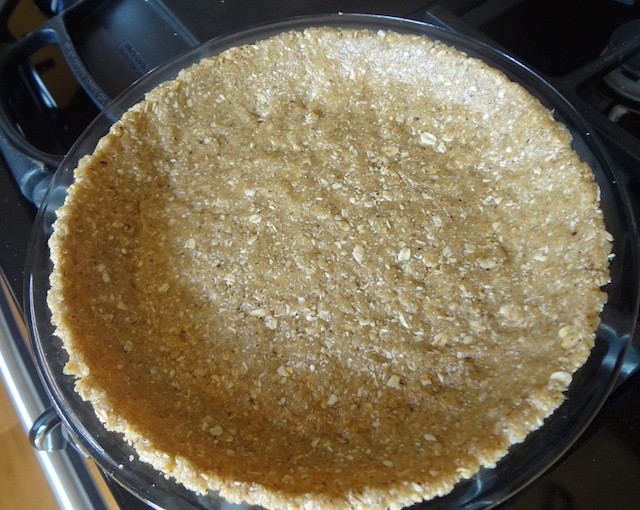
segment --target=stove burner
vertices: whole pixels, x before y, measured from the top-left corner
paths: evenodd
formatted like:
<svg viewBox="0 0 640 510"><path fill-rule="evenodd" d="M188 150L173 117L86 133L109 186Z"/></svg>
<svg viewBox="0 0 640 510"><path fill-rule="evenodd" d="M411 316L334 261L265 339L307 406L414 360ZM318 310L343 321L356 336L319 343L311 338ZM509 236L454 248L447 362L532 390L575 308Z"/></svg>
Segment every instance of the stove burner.
<svg viewBox="0 0 640 510"><path fill-rule="evenodd" d="M610 142L609 150L623 155L623 159L634 162L629 167L636 173L640 167L640 152L638 151L640 138L640 18L634 16L631 20L621 25L612 32L608 45L597 58L574 73L563 79L573 87L570 92L574 94L574 99L583 105L582 112L604 138Z"/></svg>
<svg viewBox="0 0 640 510"><path fill-rule="evenodd" d="M604 78L605 83L614 91L624 98L632 101L640 105L640 54L625 62ZM639 34L640 34L640 18L627 23L621 26L612 33L609 45L609 48L614 48L624 42Z"/></svg>

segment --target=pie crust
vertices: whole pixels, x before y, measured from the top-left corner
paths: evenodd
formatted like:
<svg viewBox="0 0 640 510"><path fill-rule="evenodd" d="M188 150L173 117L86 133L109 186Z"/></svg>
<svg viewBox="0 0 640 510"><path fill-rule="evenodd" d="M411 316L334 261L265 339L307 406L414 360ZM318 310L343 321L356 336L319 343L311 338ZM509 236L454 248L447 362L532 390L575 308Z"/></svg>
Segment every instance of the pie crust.
<svg viewBox="0 0 640 510"><path fill-rule="evenodd" d="M76 388L110 430L122 433L144 461L196 492L218 491L229 500L285 509L397 508L450 492L456 483L500 459L559 406L573 374L589 357L605 296L612 236L605 229L593 172L572 150L570 132L522 87L484 63L428 37L352 29L310 28L224 51L189 68L152 91L121 118L78 167L49 241L54 267L48 299L56 331L70 357L65 371L77 378Z"/></svg>

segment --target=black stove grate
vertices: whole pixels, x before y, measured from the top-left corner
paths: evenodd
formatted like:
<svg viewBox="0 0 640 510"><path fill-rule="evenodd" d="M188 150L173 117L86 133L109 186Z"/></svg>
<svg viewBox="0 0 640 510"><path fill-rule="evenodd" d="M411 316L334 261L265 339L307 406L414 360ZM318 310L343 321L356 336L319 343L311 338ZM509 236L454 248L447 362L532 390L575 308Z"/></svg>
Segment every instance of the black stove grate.
<svg viewBox="0 0 640 510"><path fill-rule="evenodd" d="M297 15L339 11L387 14L423 20L482 39L530 65L567 96L603 139L636 206L636 218L640 218L640 139L636 107L612 93L604 78L628 59L640 54L640 38L627 38L613 49L607 49L612 31L629 21L640 18L640 5L633 0L453 0L386 0L292 0L288 3L263 0L86 0L0 0L0 148L14 183L3 172L0 187L4 203L11 204L12 223L0 229L0 238L17 245L0 252L0 267L12 269L10 279L18 296L22 294L21 264L34 209L11 189L15 185L29 202L38 204L58 163L89 122L115 96L150 69L206 39L258 23ZM619 411L640 402L640 378L632 352L628 383L617 390L585 437L559 465L527 491L501 506L504 510L556 508L596 509L601 508L634 509L640 507L640 443L640 414ZM112 489L123 509L149 508L115 485ZM612 479L606 474L614 471L629 474ZM627 108L621 115L619 105Z"/></svg>
<svg viewBox="0 0 640 510"><path fill-rule="evenodd" d="M625 22L640 16L640 6L628 2L603 0L585 3L578 0L534 0L429 2L425 0L401 2L344 2L313 0L288 2L286 6L264 0L245 1L245 8L222 3L200 0L196 6L170 0L118 0L78 0L72 1L14 0L5 2L0 9L0 32L7 44L0 49L0 127L4 141L2 150L25 197L36 204L40 202L51 174L74 142L98 112L129 85L153 68L207 39L257 23L294 15L345 10L381 13L425 20L487 41L506 50L544 75L571 100L604 137L612 141L640 166L640 105L627 106L621 113L620 101L605 94L604 76L618 67L624 60L640 53L640 38L628 40L606 53L611 33Z"/></svg>

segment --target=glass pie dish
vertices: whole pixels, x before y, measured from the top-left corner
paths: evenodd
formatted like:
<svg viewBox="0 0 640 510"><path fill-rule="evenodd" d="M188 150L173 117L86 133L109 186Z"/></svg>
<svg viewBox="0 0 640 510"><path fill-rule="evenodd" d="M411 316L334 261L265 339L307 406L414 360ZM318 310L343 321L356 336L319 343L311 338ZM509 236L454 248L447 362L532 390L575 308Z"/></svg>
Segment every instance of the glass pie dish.
<svg viewBox="0 0 640 510"><path fill-rule="evenodd" d="M211 41L147 75L119 97L97 118L69 152L56 174L36 220L27 263L27 300L26 307L35 356L41 376L59 414L76 441L114 480L152 506L160 508L227 508L228 503L214 495L201 497L168 480L150 466L137 460L134 450L117 434L105 430L88 403L84 402L74 390L74 379L63 374L68 357L60 341L55 337L46 300L51 270L48 243L57 209L64 201L67 188L73 181L73 172L82 156L92 152L98 141L128 108L143 99L145 93L164 81L174 78L181 69L232 47L254 42L285 31L325 26L397 31L402 33L423 34L446 43L493 66L524 87L555 113L556 119L566 125L573 135L573 148L592 168L601 191L601 203L607 227L613 236L615 257L611 263L612 282L606 288L609 298L602 314L595 346L588 361L576 374L567 392L564 404L522 443L514 446L495 468L482 470L470 479L460 482L450 494L422 504L427 508L484 508L494 506L524 486L557 460L571 445L597 412L615 382L635 325L638 302L638 275L635 232L627 197L616 185L616 178L606 156L586 123L565 99L539 76L508 56L480 42L417 22L393 18L363 15L325 15L293 19L262 26Z"/></svg>

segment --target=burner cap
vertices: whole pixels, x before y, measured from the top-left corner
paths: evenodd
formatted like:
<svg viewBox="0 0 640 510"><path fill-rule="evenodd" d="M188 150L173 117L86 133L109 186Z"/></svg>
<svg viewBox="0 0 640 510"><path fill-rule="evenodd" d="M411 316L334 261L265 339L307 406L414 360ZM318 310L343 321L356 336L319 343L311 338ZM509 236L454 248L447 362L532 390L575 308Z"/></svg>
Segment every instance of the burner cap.
<svg viewBox="0 0 640 510"><path fill-rule="evenodd" d="M640 104L640 53L628 60L608 75L604 77L604 81L616 92L626 98ZM612 49L630 39L640 34L640 19L636 19L618 27L611 35L608 48Z"/></svg>
<svg viewBox="0 0 640 510"><path fill-rule="evenodd" d="M613 32L610 38L609 47L614 48L637 35L640 34L640 19L636 19L620 26ZM627 61L621 65L627 72L633 75L636 79L640 79L640 53Z"/></svg>

